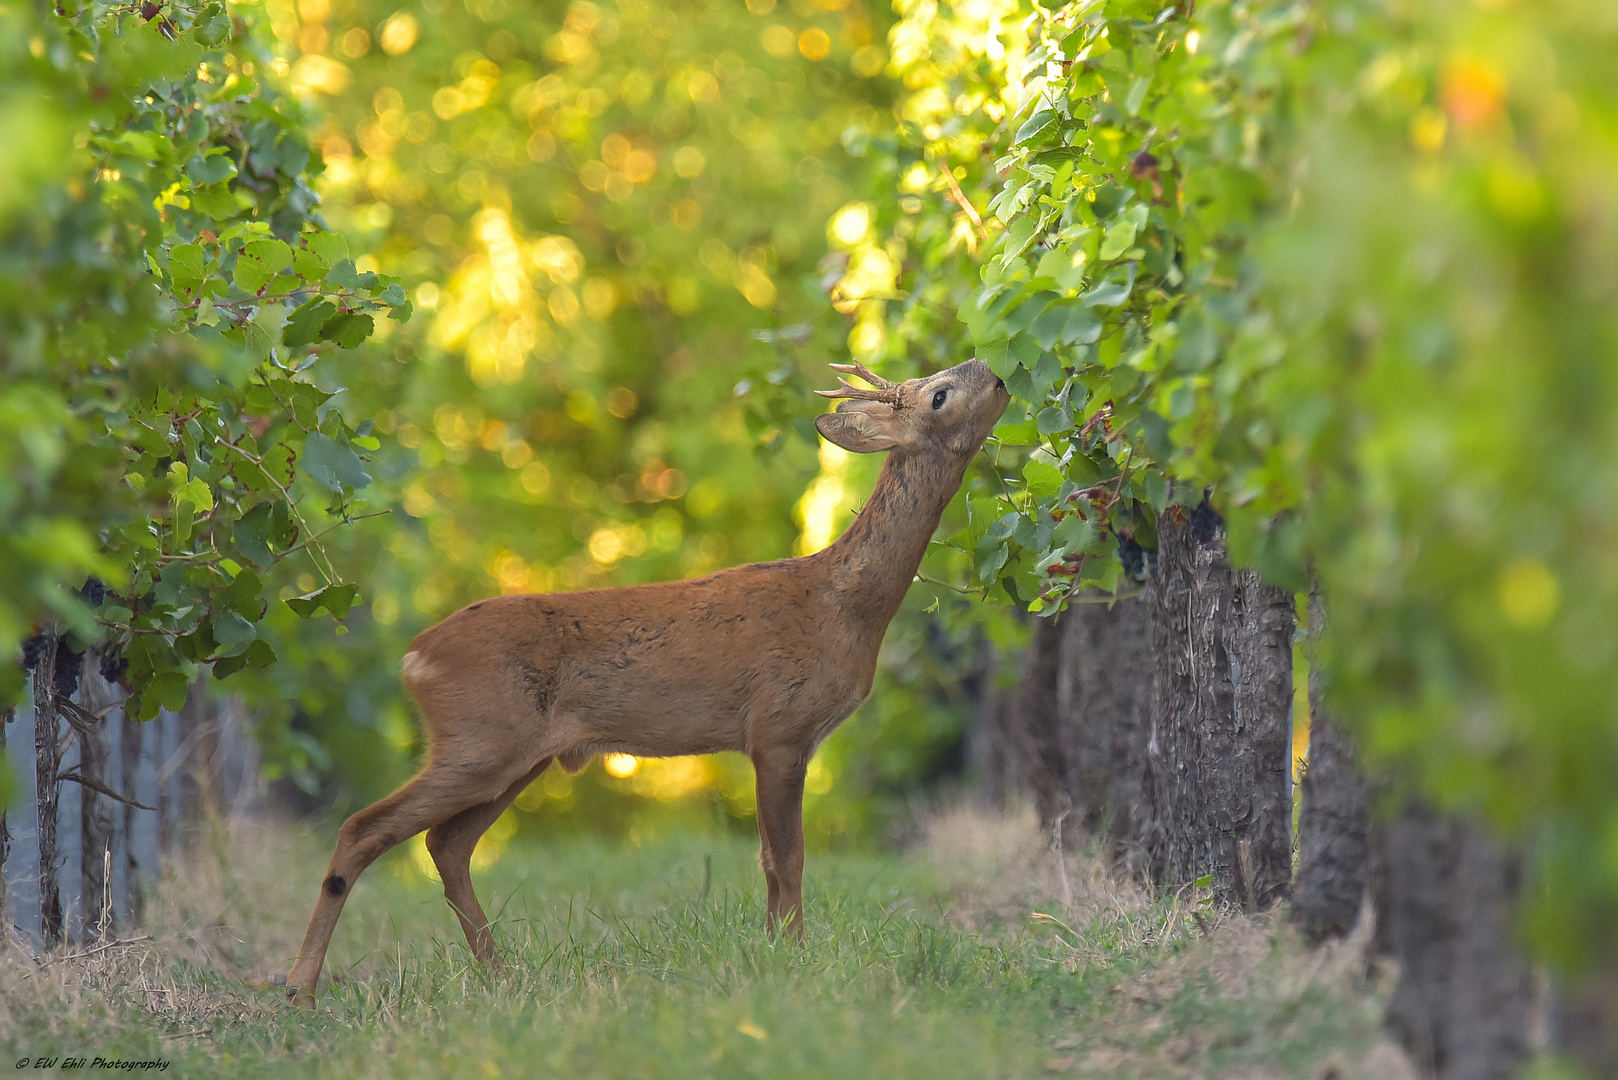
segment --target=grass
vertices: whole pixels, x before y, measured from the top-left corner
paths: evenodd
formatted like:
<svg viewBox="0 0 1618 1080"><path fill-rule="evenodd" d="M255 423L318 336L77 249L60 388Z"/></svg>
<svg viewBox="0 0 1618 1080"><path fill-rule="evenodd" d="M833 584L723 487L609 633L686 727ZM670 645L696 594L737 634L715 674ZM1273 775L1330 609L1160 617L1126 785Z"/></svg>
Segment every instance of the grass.
<svg viewBox="0 0 1618 1080"><path fill-rule="evenodd" d="M1307 953L1276 918L1193 917L1191 899L1154 899L1085 858L1051 856L1028 821L961 811L932 818L908 853L810 857L806 947L775 944L766 937L754 846L734 836L682 833L622 846L584 837L540 843L516 839L476 878L507 960L498 974L475 967L439 891L407 849L384 859L357 884L333 944L316 1011L292 1011L272 981L296 949L330 846L305 830L243 824L172 874L152 912L152 939L37 962L11 946L0 969L0 1062L44 1056L167 1059L176 1076L489 1077L1031 1077L1388 1078L1412 1074L1378 1031L1385 980L1367 981L1360 947Z"/></svg>

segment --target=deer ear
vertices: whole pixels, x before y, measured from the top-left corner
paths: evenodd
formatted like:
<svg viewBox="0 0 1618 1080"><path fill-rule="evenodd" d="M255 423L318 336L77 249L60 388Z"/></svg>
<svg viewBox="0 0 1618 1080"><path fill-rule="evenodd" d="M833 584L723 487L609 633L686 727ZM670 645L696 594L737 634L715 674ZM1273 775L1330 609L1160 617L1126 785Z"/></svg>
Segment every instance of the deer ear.
<svg viewBox="0 0 1618 1080"><path fill-rule="evenodd" d="M867 453L886 451L897 445L897 441L880 420L863 410L849 410L819 415L816 419L815 425L820 434L829 441L850 452Z"/></svg>

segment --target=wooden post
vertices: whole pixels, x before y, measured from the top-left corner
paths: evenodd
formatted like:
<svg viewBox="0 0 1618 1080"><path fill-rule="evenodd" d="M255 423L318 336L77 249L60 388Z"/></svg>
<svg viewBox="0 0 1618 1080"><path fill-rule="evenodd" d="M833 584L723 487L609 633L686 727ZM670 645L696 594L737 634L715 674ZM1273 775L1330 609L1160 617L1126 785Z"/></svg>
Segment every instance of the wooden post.
<svg viewBox="0 0 1618 1080"><path fill-rule="evenodd" d="M103 713L115 703L114 693L100 675L100 654L93 649L85 652L80 683L82 708L78 731L81 822L81 877L80 910L82 914L83 939L86 943L99 940L107 933L116 935L115 912L109 903L110 859L113 833L112 802L97 789L108 787L106 719Z"/></svg>
<svg viewBox="0 0 1618 1080"><path fill-rule="evenodd" d="M1365 783L1350 736L1334 721L1326 701L1328 674L1319 646L1327 626L1324 602L1318 588L1312 586L1309 599L1309 634L1311 659L1309 677L1310 729L1307 763L1303 778L1299 838L1300 858L1292 912L1310 942L1347 935L1357 922L1367 889L1369 858L1369 824Z"/></svg>
<svg viewBox="0 0 1618 1080"><path fill-rule="evenodd" d="M1133 872L1144 872L1153 815L1146 761L1151 730L1154 660L1152 652L1149 602L1141 595L1104 603L1102 593L1078 598L1061 616L1063 629L1056 683L1056 713L1067 763L1068 794L1078 825L1103 840L1110 859Z"/></svg>
<svg viewBox="0 0 1618 1080"><path fill-rule="evenodd" d="M1208 877L1216 900L1251 911L1262 910L1286 895L1290 886L1290 804L1286 789L1291 673L1291 610L1287 595L1251 575L1234 573L1224 550L1222 521L1207 500L1183 519L1174 511L1159 516L1157 574L1152 588L1153 643L1157 666L1153 734L1149 757L1152 792L1161 827L1154 832L1153 876L1170 889Z"/></svg>
<svg viewBox="0 0 1618 1080"><path fill-rule="evenodd" d="M135 838L135 807L128 802L122 805L122 824L125 847L125 864L127 907L127 922L132 927L142 925L144 910L144 892ZM120 748L122 775L120 790L127 800L138 801L137 788L144 736L148 726L135 720L125 711L122 717Z"/></svg>
<svg viewBox="0 0 1618 1080"><path fill-rule="evenodd" d="M1523 895L1522 859L1495 839L1479 821L1438 814L1420 801L1410 800L1391 821L1377 823L1373 831L1371 880L1376 912L1376 949L1397 962L1401 976L1388 1010L1388 1022L1423 1075L1438 1080L1509 1080L1526 1064L1533 985L1530 969L1514 941L1514 912Z"/></svg>
<svg viewBox="0 0 1618 1080"><path fill-rule="evenodd" d="M5 868L10 856L12 839L9 830L9 824L5 805L0 805L0 934L5 934L5 928L10 927L7 897L7 885ZM0 717L0 768L9 769L9 761L7 753L8 726L14 717L15 709L7 709Z"/></svg>
<svg viewBox="0 0 1618 1080"><path fill-rule="evenodd" d="M44 645L36 660L33 680L34 688L37 826L39 865L40 913L41 935L46 949L58 947L63 942L63 910L57 879L57 823L59 784L59 727L56 685L57 657L63 649L57 634L47 631Z"/></svg>

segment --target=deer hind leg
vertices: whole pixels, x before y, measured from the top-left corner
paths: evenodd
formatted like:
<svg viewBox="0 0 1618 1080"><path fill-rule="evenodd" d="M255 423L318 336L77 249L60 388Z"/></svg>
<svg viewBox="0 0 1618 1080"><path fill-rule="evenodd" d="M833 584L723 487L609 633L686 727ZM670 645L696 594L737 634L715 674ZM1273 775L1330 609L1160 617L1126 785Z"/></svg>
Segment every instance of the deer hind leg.
<svg viewBox="0 0 1618 1080"><path fill-rule="evenodd" d="M794 936L801 942L805 934L801 891L804 850L802 823L802 802L808 754L783 749L778 751L758 753L754 757L757 811L763 845L763 857L767 861L766 878L770 886L766 926L773 935L778 924L791 924Z"/></svg>
<svg viewBox="0 0 1618 1080"><path fill-rule="evenodd" d="M773 929L773 917L779 903L780 888L773 864L768 834L764 828L764 815L760 812L756 815L760 836L760 864L765 877L767 897L767 919Z"/></svg>
<svg viewBox="0 0 1618 1080"><path fill-rule="evenodd" d="M471 857L480 838L511 804L550 764L551 758L547 757L493 800L471 807L427 830L426 846L438 870L448 903L456 913L474 956L481 962L493 966L496 961L492 931L474 892L470 872Z"/></svg>
<svg viewBox="0 0 1618 1080"><path fill-rule="evenodd" d="M469 807L488 801L511 785L509 770L468 770L433 764L394 794L351 816L339 830L338 841L301 949L287 980L287 997L301 1005L311 1005L329 943L348 895L360 873L383 853L419 832L448 820Z"/></svg>

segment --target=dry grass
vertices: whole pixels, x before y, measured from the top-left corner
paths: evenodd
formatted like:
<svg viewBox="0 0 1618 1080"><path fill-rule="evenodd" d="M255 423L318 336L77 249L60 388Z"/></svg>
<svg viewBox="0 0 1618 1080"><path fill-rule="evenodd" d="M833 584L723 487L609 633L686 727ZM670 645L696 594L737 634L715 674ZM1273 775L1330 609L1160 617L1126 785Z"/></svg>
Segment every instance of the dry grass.
<svg viewBox="0 0 1618 1080"><path fill-rule="evenodd" d="M250 1023L273 1006L261 997L221 991L222 986L265 987L295 949L301 933L292 885L300 878L276 872L297 859L294 834L265 820L239 819L230 824L221 844L205 842L166 874L147 903L147 924L138 935L38 956L13 934L0 943L0 1030L61 1037L103 1020L144 1024L164 1042L192 1040L211 1035L217 1025Z"/></svg>
<svg viewBox="0 0 1618 1080"><path fill-rule="evenodd" d="M499 934L511 961L498 978L472 967L435 886L418 876L405 852L362 877L340 927L320 1011L292 1013L271 981L295 952L328 850L302 830L243 820L206 838L149 903L149 938L35 960L9 942L0 963L0 1044L17 1053L107 1053L173 1058L177 1075L456 1076L474 1048L484 1075L523 1075L542 1059L548 1071L583 1076L1035 1076L1343 1080L1406 1080L1415 1074L1379 1033L1386 984L1366 978L1365 928L1349 942L1310 952L1276 916L1231 917L1189 894L1167 899L1111 874L1092 854L1054 851L1029 814L990 814L962 805L925 816L908 857L812 857L808 949L777 948L763 938L752 844L734 837L669 838L635 850L586 841L513 850L480 881L492 911L510 900Z"/></svg>
<svg viewBox="0 0 1618 1080"><path fill-rule="evenodd" d="M1218 909L1188 892L1156 899L1145 885L1117 874L1092 848L1063 852L1041 831L1031 809L994 814L971 804L956 804L922 820L919 848L956 897L945 918L978 931L1011 926L1030 915L1057 924L1067 965L1082 974L1122 962L1133 967L1128 977L1109 986L1106 1025L1056 1041L1048 1071L1087 1077L1144 1076L1276 1080L1293 1074L1261 1064L1220 1070L1209 1063L1215 1051L1234 1048L1257 1037L1253 1030L1232 1030L1228 1017L1197 1005L1240 1002L1274 1042L1286 1042L1306 1033L1285 1028L1314 1001L1354 1010L1373 1033L1392 988L1392 973L1369 958L1369 912L1349 938L1309 950L1278 911L1249 917ZM1404 1053L1386 1038L1377 1038L1360 1053L1329 1048L1300 1075L1327 1080L1416 1080L1417 1072Z"/></svg>

